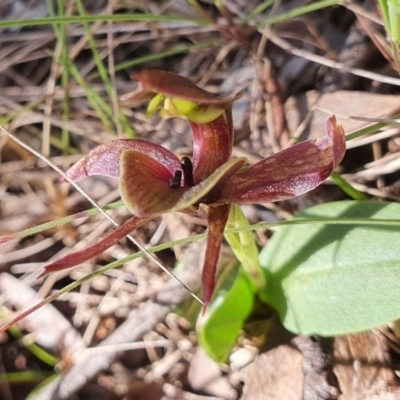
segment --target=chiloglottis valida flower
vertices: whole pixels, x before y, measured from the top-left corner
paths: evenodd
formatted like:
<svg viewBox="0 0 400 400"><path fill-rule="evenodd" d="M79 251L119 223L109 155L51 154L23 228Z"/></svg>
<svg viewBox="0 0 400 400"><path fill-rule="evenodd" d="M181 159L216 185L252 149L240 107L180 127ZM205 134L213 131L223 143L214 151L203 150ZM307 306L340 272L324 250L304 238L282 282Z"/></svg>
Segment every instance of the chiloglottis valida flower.
<svg viewBox="0 0 400 400"><path fill-rule="evenodd" d="M304 194L322 183L342 160L345 152L345 136L343 130L334 117L329 118L327 124L327 135L295 145L266 158L251 166L246 165L246 158L231 158L233 143L232 104L238 97L222 98L198 87L185 78L165 71L147 70L133 74L133 79L139 82L138 90L123 97L123 101L149 99L148 115L159 109L162 116L185 118L193 131L193 159L186 157L181 158L159 145L142 139L119 139L96 147L67 171L67 175L74 181L79 181L89 176L102 175L118 179L122 199L134 216L96 244L86 249L66 256L47 265L42 275L79 264L93 257L116 243L128 233L163 213L175 211L203 216L207 219L208 227L207 246L202 274L203 300L206 305L210 301L215 287L216 268L224 230L228 217L231 204L247 204L280 201Z"/></svg>

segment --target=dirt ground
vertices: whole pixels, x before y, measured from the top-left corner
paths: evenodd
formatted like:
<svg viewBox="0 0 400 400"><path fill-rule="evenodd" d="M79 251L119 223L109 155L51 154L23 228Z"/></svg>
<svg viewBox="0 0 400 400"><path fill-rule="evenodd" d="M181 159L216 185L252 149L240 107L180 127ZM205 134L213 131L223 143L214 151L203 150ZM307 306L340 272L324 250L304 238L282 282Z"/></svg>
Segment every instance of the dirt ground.
<svg viewBox="0 0 400 400"><path fill-rule="evenodd" d="M59 174L29 150L33 149L63 171L98 144L132 134L156 142L181 155L190 155L192 145L188 128L185 122L145 118L145 104L132 109L119 106L119 97L137 88L129 73L146 68L160 68L185 76L211 92L229 96L243 90L243 96L234 104L235 156L245 156L253 163L300 140L324 136L327 117L334 114L348 133L400 112L400 81L375 0L350 1L279 21L280 15L315 2L301 0L272 2L273 6L252 14L263 3L255 0L225 1L219 10L212 1L199 2L198 9L185 0L157 1L113 0L81 1L88 15L151 14L155 18L90 22L93 39L85 31L85 25L72 20L57 31L52 24L0 27L0 123L23 144L4 134L0 135L0 235L24 230L92 207L80 193L59 182ZM0 400L36 399L129 400L185 399L190 400L343 399L400 399L398 372L400 347L398 323L367 332L334 338L294 337L278 324L271 338L243 333L225 365L216 365L197 344L195 316L199 310L185 289L148 259L140 258L88 281L22 320L16 330L0 334ZM0 245L0 296L2 316L25 309L97 269L138 249L127 239L85 264L38 281L34 274L50 260L93 244L114 226L101 215L84 218ZM349 144L346 155L338 170L345 179L370 199L400 201L399 128L395 123L373 137ZM310 193L288 201L243 207L251 223L289 218L312 205L347 198L330 180ZM164 215L131 234L146 248L206 231L204 220L177 213ZM169 271L179 262L186 266L177 275L193 292L199 292L201 260L204 240L169 248L157 253L157 258ZM47 18L61 4L65 16L79 15L80 1L1 0L0 21ZM104 205L119 200L118 184L113 180L100 177L83 181L81 186L97 203ZM102 78L91 47L95 46L111 79L109 88ZM109 211L119 224L130 216L125 207ZM259 247L267 243L272 231L255 231ZM92 98L102 98L111 111L113 118L99 112L99 101ZM40 357L31 344L42 346L53 359ZM223 250L223 260L233 260L227 245Z"/></svg>

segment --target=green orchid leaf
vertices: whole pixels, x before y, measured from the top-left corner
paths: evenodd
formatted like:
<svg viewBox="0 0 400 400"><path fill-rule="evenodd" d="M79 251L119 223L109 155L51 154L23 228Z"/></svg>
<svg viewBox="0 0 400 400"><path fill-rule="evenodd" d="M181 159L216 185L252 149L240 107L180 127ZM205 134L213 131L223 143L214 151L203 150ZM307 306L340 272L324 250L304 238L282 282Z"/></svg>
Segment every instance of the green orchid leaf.
<svg viewBox="0 0 400 400"><path fill-rule="evenodd" d="M391 224L379 226L350 224L346 225L316 225L307 225L287 226L277 232L260 254L260 261L266 272L268 286L260 295L265 302L277 310L286 329L295 333L328 336L366 330L400 318L400 230ZM324 204L310 208L296 218L368 218L372 220L380 218L400 220L400 204L366 201L343 201Z"/></svg>
<svg viewBox="0 0 400 400"><path fill-rule="evenodd" d="M207 310L201 327L198 331L199 344L205 349L209 356L219 363L226 361L230 351L237 339L240 330L243 326L245 321L251 313L253 307L254 297L251 283L246 275L240 267L235 277L230 274L217 294L215 298Z"/></svg>

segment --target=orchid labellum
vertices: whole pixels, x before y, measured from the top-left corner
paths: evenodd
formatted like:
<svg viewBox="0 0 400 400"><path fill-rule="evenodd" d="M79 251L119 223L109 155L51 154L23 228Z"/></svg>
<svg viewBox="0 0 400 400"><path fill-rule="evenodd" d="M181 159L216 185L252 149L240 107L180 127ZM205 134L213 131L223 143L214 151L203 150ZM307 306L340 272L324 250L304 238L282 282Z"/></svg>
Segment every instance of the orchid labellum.
<svg viewBox="0 0 400 400"><path fill-rule="evenodd" d="M247 166L245 158L231 158L233 144L232 105L238 96L230 98L221 98L198 87L183 77L162 70L146 70L132 75L139 84L138 90L123 97L124 101L149 99L148 115L159 109L162 116L185 118L193 131L193 156L181 158L161 146L141 139L119 139L96 147L66 172L73 181L79 181L91 175L101 175L118 179L122 199L134 216L98 243L86 249L57 260L46 266L42 275L79 264L91 258L114 244L131 231L166 212L177 211L205 216L208 223L208 235L206 252L202 275L203 297L205 305L210 301L215 287L215 276L221 243L231 204L243 204L279 201L301 195L321 184L341 161L345 152L345 138L343 130L334 117L329 118L327 125L328 135L316 139L303 142L264 159L252 166Z"/></svg>

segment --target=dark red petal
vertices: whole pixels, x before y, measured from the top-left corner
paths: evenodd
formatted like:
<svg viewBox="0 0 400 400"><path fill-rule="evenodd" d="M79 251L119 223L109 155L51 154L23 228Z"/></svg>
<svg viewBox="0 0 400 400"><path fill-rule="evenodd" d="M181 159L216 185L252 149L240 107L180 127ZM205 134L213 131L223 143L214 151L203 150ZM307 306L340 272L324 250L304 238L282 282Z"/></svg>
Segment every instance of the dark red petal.
<svg viewBox="0 0 400 400"><path fill-rule="evenodd" d="M205 124L198 124L189 121L193 134L193 175L195 185L204 180L219 167L228 161L231 155L233 144L233 131L231 110L229 107L222 115L212 122Z"/></svg>
<svg viewBox="0 0 400 400"><path fill-rule="evenodd" d="M337 124L335 117L331 117L328 121L328 136L304 142L286 149L263 160L244 171L236 174L225 185L220 202L229 202L241 204L279 201L300 195L311 190L320 184L327 178L342 159L346 148L343 128Z"/></svg>
<svg viewBox="0 0 400 400"><path fill-rule="evenodd" d="M240 95L230 98L222 98L214 94L204 90L195 85L187 78L162 70L145 70L131 74L132 79L139 82L139 87L137 91L123 96L121 100L126 101L144 99L148 99L152 97L156 94L162 94L168 97L192 101L200 105L202 104L229 107Z"/></svg>
<svg viewBox="0 0 400 400"><path fill-rule="evenodd" d="M122 153L121 161L120 191L122 199L131 212L137 215L157 215L170 210L174 207L183 194L189 188L183 187L178 187L172 188L168 185L175 176L175 171L171 171L153 158L146 154L135 150L127 150ZM180 163L177 169L181 169Z"/></svg>
<svg viewBox="0 0 400 400"><path fill-rule="evenodd" d="M229 215L230 205L224 204L226 205L210 206L207 213L208 227L207 245L204 263L202 272L203 300L206 307L210 301L215 289L216 275L217 265L219 257L220 249L223 238L224 229Z"/></svg>
<svg viewBox="0 0 400 400"><path fill-rule="evenodd" d="M151 217L141 218L135 216L127 220L124 224L117 228L112 232L97 243L85 249L65 256L60 259L54 261L44 267L44 271L37 277L40 278L50 273L76 266L92 258L106 250L126 236L128 234L134 230L148 222L152 219Z"/></svg>
<svg viewBox="0 0 400 400"><path fill-rule="evenodd" d="M67 171L67 175L74 181L79 181L89 176L98 175L106 176L118 179L120 174L120 159L123 152L129 149L145 153L165 166L171 173L180 168L180 160L176 155L163 147L145 140L135 139L118 139L98 146L92 150L75 164Z"/></svg>

